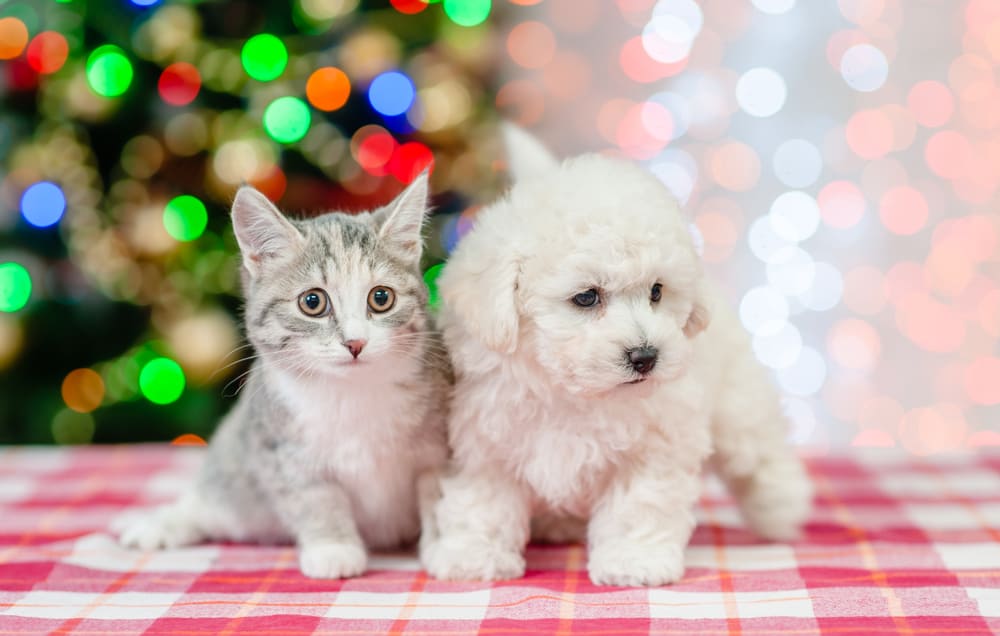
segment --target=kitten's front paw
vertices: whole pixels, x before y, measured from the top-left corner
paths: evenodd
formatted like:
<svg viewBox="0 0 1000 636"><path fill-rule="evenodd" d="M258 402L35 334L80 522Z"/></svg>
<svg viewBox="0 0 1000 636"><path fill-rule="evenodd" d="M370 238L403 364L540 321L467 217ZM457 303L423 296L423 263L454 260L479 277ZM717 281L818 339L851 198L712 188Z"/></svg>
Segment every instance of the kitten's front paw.
<svg viewBox="0 0 1000 636"><path fill-rule="evenodd" d="M588 569L590 580L597 585L626 586L657 586L673 583L681 579L684 573L683 547L674 545L642 546L621 541L610 545L595 546L589 554Z"/></svg>
<svg viewBox="0 0 1000 636"><path fill-rule="evenodd" d="M367 555L363 545L352 543L317 543L300 547L299 559L301 572L307 577L328 579L345 578L358 576L364 573L367 563Z"/></svg>
<svg viewBox="0 0 1000 636"><path fill-rule="evenodd" d="M169 549L193 544L201 541L203 537L194 520L186 510L176 506L166 506L153 512L115 525L114 529L119 530L119 541L124 546L144 550Z"/></svg>
<svg viewBox="0 0 1000 636"><path fill-rule="evenodd" d="M422 558L424 566L430 575L441 580L483 581L506 580L523 576L525 569L525 561L522 553L496 546L481 540L456 538L452 537L440 539L423 551Z"/></svg>

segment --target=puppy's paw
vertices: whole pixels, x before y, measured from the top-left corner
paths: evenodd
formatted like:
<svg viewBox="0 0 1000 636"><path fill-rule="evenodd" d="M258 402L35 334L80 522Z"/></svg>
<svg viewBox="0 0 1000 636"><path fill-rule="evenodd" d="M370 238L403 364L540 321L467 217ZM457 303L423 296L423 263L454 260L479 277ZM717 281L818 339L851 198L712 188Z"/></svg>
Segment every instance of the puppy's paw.
<svg viewBox="0 0 1000 636"><path fill-rule="evenodd" d="M119 540L122 545L143 550L170 549L193 544L201 541L204 537L191 513L186 509L176 506L166 506L148 514L120 521L113 524L113 528L119 532Z"/></svg>
<svg viewBox="0 0 1000 636"><path fill-rule="evenodd" d="M338 543L330 542L305 545L300 547L299 558L301 572L307 577L325 579L349 578L363 574L367 564L367 555L363 546L356 543Z"/></svg>
<svg viewBox="0 0 1000 636"><path fill-rule="evenodd" d="M431 576L444 580L477 581L490 581L511 579L523 576L525 569L525 558L520 552L493 545L481 540L451 537L439 539L422 551L423 565Z"/></svg>
<svg viewBox="0 0 1000 636"><path fill-rule="evenodd" d="M683 546L665 544L649 545L635 544L624 540L610 545L598 545L591 549L588 561L588 571L591 581L597 585L626 586L657 586L673 583L681 579L684 573L684 565Z"/></svg>
<svg viewBox="0 0 1000 636"><path fill-rule="evenodd" d="M813 497L813 489L809 478L800 461L793 456L779 461L763 464L749 479L740 498L740 507L749 527L760 537L774 541L791 541L799 535L801 527L810 514Z"/></svg>

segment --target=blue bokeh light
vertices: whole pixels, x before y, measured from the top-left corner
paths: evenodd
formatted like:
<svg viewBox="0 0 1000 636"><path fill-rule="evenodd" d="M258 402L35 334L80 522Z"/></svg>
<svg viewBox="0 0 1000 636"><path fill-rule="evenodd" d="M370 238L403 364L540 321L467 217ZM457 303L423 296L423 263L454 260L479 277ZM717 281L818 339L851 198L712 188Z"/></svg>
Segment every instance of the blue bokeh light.
<svg viewBox="0 0 1000 636"><path fill-rule="evenodd" d="M66 210L66 198L58 185L47 181L42 181L32 185L25 190L21 198L21 211L26 221L33 226L42 228L51 226L59 222Z"/></svg>
<svg viewBox="0 0 1000 636"><path fill-rule="evenodd" d="M403 114L412 106L415 96L415 88L413 83L404 73L397 71L388 71L377 76L370 85L368 91L369 101L374 109L381 114L388 117L397 116Z"/></svg>
<svg viewBox="0 0 1000 636"><path fill-rule="evenodd" d="M128 0L133 4L140 7L148 7L158 3L161 0Z"/></svg>

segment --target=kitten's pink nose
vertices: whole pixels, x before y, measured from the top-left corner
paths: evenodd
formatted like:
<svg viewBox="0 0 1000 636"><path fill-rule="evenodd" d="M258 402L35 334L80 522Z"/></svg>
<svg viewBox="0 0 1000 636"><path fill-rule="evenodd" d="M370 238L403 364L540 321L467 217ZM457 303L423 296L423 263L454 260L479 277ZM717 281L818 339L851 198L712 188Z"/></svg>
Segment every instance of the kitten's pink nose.
<svg viewBox="0 0 1000 636"><path fill-rule="evenodd" d="M354 339L344 342L343 344L352 354L353 358L357 359L368 341L361 339Z"/></svg>

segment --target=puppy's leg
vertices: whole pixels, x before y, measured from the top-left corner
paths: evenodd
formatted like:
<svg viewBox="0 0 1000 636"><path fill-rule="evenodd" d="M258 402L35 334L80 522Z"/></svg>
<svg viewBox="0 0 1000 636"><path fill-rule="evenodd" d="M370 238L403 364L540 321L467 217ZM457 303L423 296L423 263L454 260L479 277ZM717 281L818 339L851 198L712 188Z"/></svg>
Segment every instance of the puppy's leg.
<svg viewBox="0 0 1000 636"><path fill-rule="evenodd" d="M434 540L421 543L421 559L428 572L436 578L451 580L497 580L515 578L523 575L525 567L523 551L529 537L530 501L522 488L498 471L470 469L444 477L441 481L441 498L434 507L432 529L439 534Z"/></svg>
<svg viewBox="0 0 1000 636"><path fill-rule="evenodd" d="M777 394L762 368L748 354L729 369L729 377L720 391L717 409L713 419L713 435L714 451L712 465L734 495L750 528L761 537L770 540L789 540L794 538L810 512L813 493L811 482L803 464L787 440L788 423L781 410Z"/></svg>
<svg viewBox="0 0 1000 636"><path fill-rule="evenodd" d="M684 574L684 551L695 524L693 509L700 491L700 479L697 467L682 469L675 465L656 470L644 466L631 475L622 475L619 481L611 486L599 502L589 523L589 553L588 572L593 583L601 585L640 586L657 586L678 581Z"/></svg>

